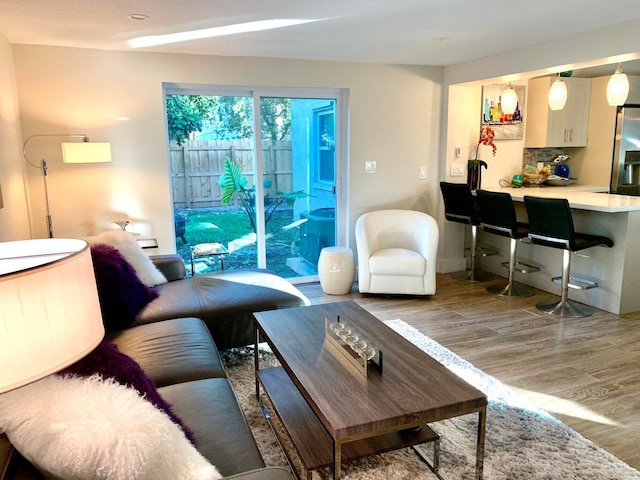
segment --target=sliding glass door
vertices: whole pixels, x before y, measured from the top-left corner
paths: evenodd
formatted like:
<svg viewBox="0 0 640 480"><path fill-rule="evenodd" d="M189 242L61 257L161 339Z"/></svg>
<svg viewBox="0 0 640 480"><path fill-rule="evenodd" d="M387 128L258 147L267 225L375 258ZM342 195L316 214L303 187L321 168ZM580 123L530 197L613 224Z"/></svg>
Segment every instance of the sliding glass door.
<svg viewBox="0 0 640 480"><path fill-rule="evenodd" d="M201 244L221 245L223 253L198 256L193 257L193 270L196 275L216 269L268 268L289 279L305 279L317 275L317 261L322 247L347 243L345 205L346 148L343 144L346 130L345 113L346 94L341 91L247 90L166 85L165 90L176 239L176 247L191 268L191 249Z"/></svg>

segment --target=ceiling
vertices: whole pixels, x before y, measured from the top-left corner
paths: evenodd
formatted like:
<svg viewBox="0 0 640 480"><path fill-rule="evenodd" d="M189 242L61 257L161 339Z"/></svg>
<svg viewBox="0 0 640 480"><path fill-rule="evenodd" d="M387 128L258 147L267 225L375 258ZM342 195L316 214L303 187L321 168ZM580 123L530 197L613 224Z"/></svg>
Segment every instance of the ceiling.
<svg viewBox="0 0 640 480"><path fill-rule="evenodd" d="M507 0L277 0L120 0L97 1L76 0L0 0L0 31L11 43L48 45L115 50L132 50L127 41L138 36L157 35L273 19L310 19L308 23L276 29L182 42L140 49L144 51L235 56L274 57L299 59L446 66L561 37L640 18L637 0L541 0L522 2ZM131 13L148 16L147 20L131 20ZM625 65L625 71L631 74L631 65Z"/></svg>

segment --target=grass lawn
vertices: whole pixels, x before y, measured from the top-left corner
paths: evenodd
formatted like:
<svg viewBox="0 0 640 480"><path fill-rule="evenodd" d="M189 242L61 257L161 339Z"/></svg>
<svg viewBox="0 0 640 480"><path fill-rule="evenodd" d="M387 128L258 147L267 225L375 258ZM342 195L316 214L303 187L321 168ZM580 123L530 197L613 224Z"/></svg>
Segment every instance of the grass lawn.
<svg viewBox="0 0 640 480"><path fill-rule="evenodd" d="M186 217L184 237L187 243L183 243L182 238L176 238L176 248L190 271L190 246L202 243L219 242L226 246L231 253L224 258L224 269L257 268L257 254L254 240L255 236L246 213L241 207L218 207L203 209L182 209L177 214ZM294 220L292 207L279 207L274 213L267 225L267 267L285 278L297 276L286 264L287 258L299 256L300 227L287 228ZM213 257L204 257L197 260L208 264L207 269L197 271L201 273L218 269L218 260Z"/></svg>

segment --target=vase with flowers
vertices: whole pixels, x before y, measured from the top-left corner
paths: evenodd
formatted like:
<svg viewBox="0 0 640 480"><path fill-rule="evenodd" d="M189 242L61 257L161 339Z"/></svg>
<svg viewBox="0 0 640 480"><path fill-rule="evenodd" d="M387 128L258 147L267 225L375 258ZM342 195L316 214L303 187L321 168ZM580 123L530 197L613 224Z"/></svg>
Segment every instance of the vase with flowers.
<svg viewBox="0 0 640 480"><path fill-rule="evenodd" d="M481 188L481 167L488 168L487 163L478 158L480 145L492 146L492 155L495 156L497 149L497 147L493 141L496 132L491 128L486 126L481 129L479 140L476 147L475 158L468 161L468 175L467 182L471 190L475 190Z"/></svg>

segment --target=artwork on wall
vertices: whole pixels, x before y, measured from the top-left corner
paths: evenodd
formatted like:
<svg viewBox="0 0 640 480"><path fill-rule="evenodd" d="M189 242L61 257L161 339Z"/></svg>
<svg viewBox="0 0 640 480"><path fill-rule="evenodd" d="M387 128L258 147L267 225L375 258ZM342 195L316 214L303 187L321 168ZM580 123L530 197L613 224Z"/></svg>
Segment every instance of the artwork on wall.
<svg viewBox="0 0 640 480"><path fill-rule="evenodd" d="M494 131L496 140L522 139L524 128L524 109L525 87L518 85L512 85L517 94L518 102L514 114L505 114L501 108L501 100L502 92L509 86L505 84L483 85L482 104L482 126L490 126Z"/></svg>

